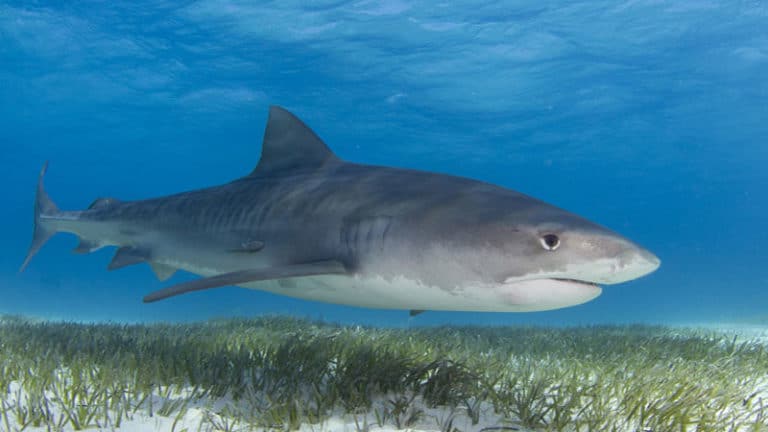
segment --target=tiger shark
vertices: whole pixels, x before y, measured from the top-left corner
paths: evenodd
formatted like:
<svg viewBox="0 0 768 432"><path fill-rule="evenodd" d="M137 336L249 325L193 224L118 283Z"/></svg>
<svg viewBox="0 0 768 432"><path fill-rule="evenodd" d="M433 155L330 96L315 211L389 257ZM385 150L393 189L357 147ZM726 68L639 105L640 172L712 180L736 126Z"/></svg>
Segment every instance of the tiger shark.
<svg viewBox="0 0 768 432"><path fill-rule="evenodd" d="M58 232L74 233L81 240L73 252L85 254L106 246L117 246L109 270L146 262L162 282L181 269L202 276L198 279L173 285L145 295L146 303L185 293L231 285L262 290L297 298L363 307L410 310L414 314L429 310L524 312L555 309L585 303L601 294L600 285L622 283L655 271L661 262L654 254L618 234L574 214L513 190L471 179L408 169L358 164L342 160L301 120L282 107L270 107L259 163L250 174L226 184L153 199L129 201L101 197L83 211L60 211L42 186L47 162L39 175L35 205L33 240L20 272L51 236Z"/></svg>

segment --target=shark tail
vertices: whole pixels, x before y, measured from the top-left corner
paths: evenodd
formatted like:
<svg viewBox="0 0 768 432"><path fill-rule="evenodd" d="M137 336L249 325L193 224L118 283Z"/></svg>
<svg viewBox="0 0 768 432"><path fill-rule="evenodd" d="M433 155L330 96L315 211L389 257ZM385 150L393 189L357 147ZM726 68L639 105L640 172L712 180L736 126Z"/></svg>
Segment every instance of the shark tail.
<svg viewBox="0 0 768 432"><path fill-rule="evenodd" d="M58 231L51 226L49 219L55 218L61 213L59 209L49 196L45 190L43 180L48 167L48 162L46 161L39 174L34 211L34 228L32 241L24 261L19 270L23 272L31 260L48 240Z"/></svg>

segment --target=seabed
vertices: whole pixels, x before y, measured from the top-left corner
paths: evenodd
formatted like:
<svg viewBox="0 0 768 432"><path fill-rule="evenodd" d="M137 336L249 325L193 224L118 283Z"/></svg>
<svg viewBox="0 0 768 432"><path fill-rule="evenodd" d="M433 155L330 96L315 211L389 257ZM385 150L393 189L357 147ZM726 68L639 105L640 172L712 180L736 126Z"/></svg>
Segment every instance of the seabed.
<svg viewBox="0 0 768 432"><path fill-rule="evenodd" d="M37 321L5 315L0 322L0 431L59 431L82 430L157 431L383 431L501 432L514 431L768 431L768 345L765 341L734 336L732 331L644 326L608 326L561 328L515 327L455 327L387 329L337 325L283 317L210 321L191 324L118 325Z"/></svg>

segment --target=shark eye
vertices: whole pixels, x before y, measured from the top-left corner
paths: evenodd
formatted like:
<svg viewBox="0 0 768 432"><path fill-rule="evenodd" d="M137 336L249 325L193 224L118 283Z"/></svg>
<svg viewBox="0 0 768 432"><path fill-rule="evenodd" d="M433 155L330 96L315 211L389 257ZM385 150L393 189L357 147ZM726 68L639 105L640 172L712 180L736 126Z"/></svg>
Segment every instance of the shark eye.
<svg viewBox="0 0 768 432"><path fill-rule="evenodd" d="M540 241L542 245L545 249L549 251L553 251L559 248L560 244L560 240L558 236L554 234L546 234L540 237Z"/></svg>

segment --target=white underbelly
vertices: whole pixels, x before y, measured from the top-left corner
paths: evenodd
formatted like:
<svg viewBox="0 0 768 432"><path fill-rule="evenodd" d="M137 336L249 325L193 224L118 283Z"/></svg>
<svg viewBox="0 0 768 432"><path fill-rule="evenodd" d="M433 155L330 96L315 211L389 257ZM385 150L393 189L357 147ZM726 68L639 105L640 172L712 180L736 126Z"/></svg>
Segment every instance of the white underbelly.
<svg viewBox="0 0 768 432"><path fill-rule="evenodd" d="M386 278L379 276L365 276L358 274L353 276L341 275L322 275L262 281L239 285L244 287L302 299L353 306L381 309L467 311L490 312L523 312L548 310L581 304L598 296L601 291L598 287L547 279L522 281L500 284L481 284L453 287L446 289L403 277ZM191 265L176 261L164 261L168 265L178 267L205 277L224 273L218 269Z"/></svg>
<svg viewBox="0 0 768 432"><path fill-rule="evenodd" d="M243 285L244 287L272 292L277 294L310 300L370 308L395 309L470 311L520 311L519 307L501 302L500 297L493 287L455 289L451 291L423 284L417 281L401 277L389 279L377 277L326 275L266 281Z"/></svg>
<svg viewBox="0 0 768 432"><path fill-rule="evenodd" d="M425 310L475 311L521 311L519 306L502 304L500 297L493 286L455 289L450 291L403 277L387 278L379 276L363 276L358 274L350 276L344 275L322 275L270 280L238 285L247 288L261 290L301 299L353 306L381 309ZM212 276L226 272L216 268L194 265L187 262L168 260L161 260L164 264L183 269L205 277Z"/></svg>

